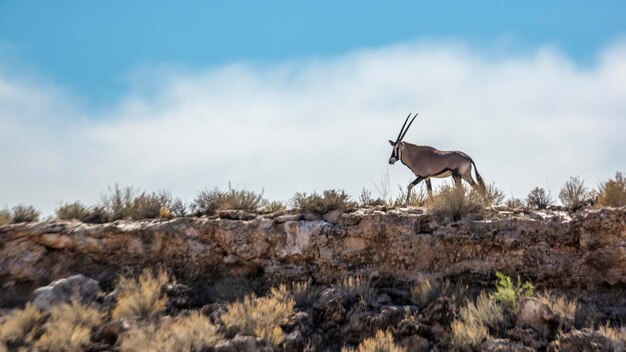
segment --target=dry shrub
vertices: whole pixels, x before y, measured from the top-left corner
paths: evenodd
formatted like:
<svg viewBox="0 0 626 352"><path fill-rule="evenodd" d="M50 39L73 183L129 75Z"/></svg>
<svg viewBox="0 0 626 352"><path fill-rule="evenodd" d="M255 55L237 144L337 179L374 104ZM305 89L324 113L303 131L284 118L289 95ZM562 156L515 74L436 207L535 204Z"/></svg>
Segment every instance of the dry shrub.
<svg viewBox="0 0 626 352"><path fill-rule="evenodd" d="M36 210L33 206L28 206L21 204L19 204L13 207L12 223L33 222L38 221L40 216L40 212Z"/></svg>
<svg viewBox="0 0 626 352"><path fill-rule="evenodd" d="M272 288L270 294L264 297L256 297L254 294L248 295L241 301L234 302L228 305L226 314L222 315L222 320L227 328L232 329L242 334L250 336L255 336L261 339L266 343L274 345L279 344L284 338L284 333L280 325L285 322L294 312L295 301L292 296L288 291L285 285L281 285L277 288Z"/></svg>
<svg viewBox="0 0 626 352"><path fill-rule="evenodd" d="M350 352L354 351L363 352L406 352L407 349L399 346L394 343L393 337L390 331L386 331L378 330L374 337L369 338L363 341L356 349L350 348L343 348L341 352Z"/></svg>
<svg viewBox="0 0 626 352"><path fill-rule="evenodd" d="M129 219L136 220L158 218L162 215L164 210L169 214L172 207L175 202L170 193L165 191L153 192L154 193L139 192L139 189L132 187L127 187L121 188L117 183L113 188L109 188L109 193L104 195L102 198L103 205L109 215L111 221L122 219Z"/></svg>
<svg viewBox="0 0 626 352"><path fill-rule="evenodd" d="M370 191L363 188L361 193L359 197L359 204L362 206L381 206L386 205L386 203L385 199L381 198L373 198Z"/></svg>
<svg viewBox="0 0 626 352"><path fill-rule="evenodd" d="M467 321L455 319L451 324L452 334L452 343L456 350L466 351L473 350L474 347L477 346L490 337L487 327L479 322L474 320Z"/></svg>
<svg viewBox="0 0 626 352"><path fill-rule="evenodd" d="M78 201L72 203L65 203L60 205L56 210L56 215L57 219L62 220L70 220L74 219L83 221L83 219L87 218L89 214L89 210L83 205Z"/></svg>
<svg viewBox="0 0 626 352"><path fill-rule="evenodd" d="M624 177L623 173L618 171L615 176L615 178L601 183L598 187L596 194L596 201L598 205L603 206L620 207L626 205L626 177Z"/></svg>
<svg viewBox="0 0 626 352"><path fill-rule="evenodd" d="M342 190L326 190L320 195L314 192L310 195L303 193L296 193L292 199L293 206L304 213L312 213L321 215L333 210L345 210L356 205L350 199L349 195Z"/></svg>
<svg viewBox="0 0 626 352"><path fill-rule="evenodd" d="M524 208L525 206L524 201L518 198L512 197L511 197L504 202L504 206L509 209L517 209Z"/></svg>
<svg viewBox="0 0 626 352"><path fill-rule="evenodd" d="M219 210L242 210L253 213L257 213L268 203L263 197L263 191L259 194L245 189L240 190L233 188L229 182L228 191L222 191L217 188L201 191L197 196L192 205L196 214L201 215L213 215Z"/></svg>
<svg viewBox="0 0 626 352"><path fill-rule="evenodd" d="M117 303L112 312L113 319L128 318L135 318L152 319L162 312L166 306L167 300L163 292L163 288L170 280L169 276L165 271L160 270L157 275L153 275L152 271L145 269L138 279L120 277L118 284L119 296L118 294Z"/></svg>
<svg viewBox="0 0 626 352"><path fill-rule="evenodd" d="M428 277L420 276L417 281L417 283L410 288L410 296L413 303L417 305L421 308L425 307L429 304L436 299L440 292L440 285L439 281L431 281Z"/></svg>
<svg viewBox="0 0 626 352"><path fill-rule="evenodd" d="M493 182L485 187L481 195L483 206L488 207L495 207L500 206L503 202L505 197L503 191L496 187Z"/></svg>
<svg viewBox="0 0 626 352"><path fill-rule="evenodd" d="M527 195L526 201L526 205L529 207L539 209L545 209L553 203L550 192L546 192L544 188L536 187Z"/></svg>
<svg viewBox="0 0 626 352"><path fill-rule="evenodd" d="M622 347L626 347L626 327L619 328L610 326L608 322L605 324L598 327L598 332L611 340L615 343L622 344Z"/></svg>
<svg viewBox="0 0 626 352"><path fill-rule="evenodd" d="M483 211L483 201L478 193L474 191L469 191L463 186L457 187L450 184L445 184L436 195L426 203L427 207L434 213L445 217L452 218L455 222L466 216L473 215L480 215Z"/></svg>
<svg viewBox="0 0 626 352"><path fill-rule="evenodd" d="M306 281L298 282L291 283L290 287L290 291L295 300L297 306L309 306L315 302L319 296L320 293L320 289L311 286L311 280Z"/></svg>
<svg viewBox="0 0 626 352"><path fill-rule="evenodd" d="M564 185L561 189L559 193L559 198L563 205L573 210L576 210L582 207L589 202L591 197L588 189L584 185L584 181L577 176L575 177L570 177L568 181Z"/></svg>
<svg viewBox="0 0 626 352"><path fill-rule="evenodd" d="M83 305L74 298L71 303L62 303L52 308L50 317L45 325L45 332L34 345L36 350L47 351L77 351L90 342L90 334L93 327L100 324L102 320L102 315L98 310Z"/></svg>
<svg viewBox="0 0 626 352"><path fill-rule="evenodd" d="M369 302L372 298L374 296L375 292L371 284L371 280L367 277L362 275L356 275L352 276L347 276L337 282L336 287L343 289L347 293L349 297L353 299L358 297L364 301Z"/></svg>
<svg viewBox="0 0 626 352"><path fill-rule="evenodd" d="M496 330L505 320L505 317L502 308L497 303L495 299L491 296L481 292L477 298L475 303L468 300L465 307L461 308L460 314L463 321L467 322L474 321Z"/></svg>
<svg viewBox="0 0 626 352"><path fill-rule="evenodd" d="M272 201L270 202L269 202L263 207L262 211L265 213L274 213L284 211L287 209L286 204L280 201Z"/></svg>
<svg viewBox="0 0 626 352"><path fill-rule="evenodd" d="M38 326L41 318L41 313L33 304L28 303L23 309L14 309L7 315L2 323L0 323L0 346L5 343L16 344L22 344L31 341L33 329Z"/></svg>
<svg viewBox="0 0 626 352"><path fill-rule="evenodd" d="M575 319L575 315L577 310L577 305L576 301L571 301L561 296L550 295L547 291L537 297L543 302L549 305L554 312L558 315L573 323Z"/></svg>
<svg viewBox="0 0 626 352"><path fill-rule="evenodd" d="M12 222L11 215L10 211L7 209L3 209L1 210L0 211L0 226L6 225L11 223Z"/></svg>
<svg viewBox="0 0 626 352"><path fill-rule="evenodd" d="M144 327L138 326L128 331L124 336L120 345L120 352L169 351L176 352L201 351L205 348L214 346L222 337L210 320L199 312L194 312L185 317L178 317L173 324L166 326L150 324Z"/></svg>

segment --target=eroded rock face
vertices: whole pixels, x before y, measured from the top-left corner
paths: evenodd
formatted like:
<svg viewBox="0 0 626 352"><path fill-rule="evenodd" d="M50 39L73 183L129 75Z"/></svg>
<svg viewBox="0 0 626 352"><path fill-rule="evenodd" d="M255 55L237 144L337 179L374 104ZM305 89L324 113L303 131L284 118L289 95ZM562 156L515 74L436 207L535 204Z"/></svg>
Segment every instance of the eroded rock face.
<svg viewBox="0 0 626 352"><path fill-rule="evenodd" d="M498 212L488 220L447 223L419 209L382 210L362 209L349 213L331 214L324 219L305 220L301 215L261 216L231 212L222 214L225 218L181 218L168 221L121 221L98 225L67 221L0 226L0 306L9 306L24 302L32 290L60 278L80 273L99 281L105 289L120 275L146 267L163 266L185 283L206 282L225 276L263 275L279 279L300 279L311 276L318 282L332 282L348 273L368 272L399 280L412 280L421 272L440 277L464 275L487 276L496 271L521 275L540 285L557 288L580 288L591 291L597 288L626 286L626 208L586 210L571 217L562 212L522 214Z"/></svg>

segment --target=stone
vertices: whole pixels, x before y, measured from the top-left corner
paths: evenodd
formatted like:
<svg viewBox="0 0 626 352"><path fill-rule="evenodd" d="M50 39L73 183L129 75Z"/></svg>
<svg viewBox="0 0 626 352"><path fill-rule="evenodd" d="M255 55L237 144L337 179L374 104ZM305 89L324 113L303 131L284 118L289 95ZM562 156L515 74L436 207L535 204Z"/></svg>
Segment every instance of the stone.
<svg viewBox="0 0 626 352"><path fill-rule="evenodd" d="M530 327L544 336L549 336L555 326L556 318L555 320L555 315L550 306L539 299L534 297L526 297L519 302L517 312L517 324L522 327Z"/></svg>
<svg viewBox="0 0 626 352"><path fill-rule="evenodd" d="M622 351L626 350L626 346L622 343L616 341L614 342L605 336L595 331L587 329L583 330L575 330L560 336L554 341L548 345L547 352L568 351L594 352L597 351Z"/></svg>
<svg viewBox="0 0 626 352"><path fill-rule="evenodd" d="M103 295L103 293L100 289L97 281L80 274L69 277L57 280L46 286L36 289L33 293L33 298L32 302L38 309L47 311L57 304L62 303L70 303L73 297L77 297L82 304L90 304Z"/></svg>
<svg viewBox="0 0 626 352"><path fill-rule="evenodd" d="M339 209L338 209L327 212L322 216L323 220L329 223L334 224L338 224L341 218L342 213L343 215L343 210Z"/></svg>
<svg viewBox="0 0 626 352"><path fill-rule="evenodd" d="M525 346L521 343L512 341L508 339L491 339L482 343L480 351L485 352L532 352L536 350Z"/></svg>

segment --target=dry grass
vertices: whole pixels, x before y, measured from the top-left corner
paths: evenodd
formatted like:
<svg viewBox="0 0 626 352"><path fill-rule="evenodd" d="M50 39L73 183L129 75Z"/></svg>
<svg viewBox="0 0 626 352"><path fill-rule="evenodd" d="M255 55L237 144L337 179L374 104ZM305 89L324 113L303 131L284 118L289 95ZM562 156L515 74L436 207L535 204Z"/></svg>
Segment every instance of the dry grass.
<svg viewBox="0 0 626 352"><path fill-rule="evenodd" d="M464 186L456 187L450 184L445 184L433 198L427 201L426 206L434 213L438 215L453 219L455 222L466 216L473 215L479 215L484 211L483 206L484 202L480 194L476 192L467 190Z"/></svg>
<svg viewBox="0 0 626 352"><path fill-rule="evenodd" d="M488 207L492 207L500 206L504 201L505 197L503 191L496 187L494 183L486 185L484 191L481 193L483 206Z"/></svg>
<svg viewBox="0 0 626 352"><path fill-rule="evenodd" d="M518 198L513 197L508 199L504 202L504 206L509 209L518 209L526 207L524 201Z"/></svg>
<svg viewBox="0 0 626 352"><path fill-rule="evenodd" d="M272 202L268 202L263 208L262 211L265 213L273 213L277 212L284 211L287 209L286 204L280 201L270 201Z"/></svg>
<svg viewBox="0 0 626 352"><path fill-rule="evenodd" d="M308 306L313 304L317 299L319 297L320 289L319 287L311 287L311 280L307 280L309 281L295 282L291 283L289 289L295 299L296 305L301 306Z"/></svg>
<svg viewBox="0 0 626 352"><path fill-rule="evenodd" d="M596 193L596 201L598 205L603 206L620 207L626 205L626 177L622 174L624 173L617 171L614 179L610 179L600 184Z"/></svg>
<svg viewBox="0 0 626 352"><path fill-rule="evenodd" d="M440 285L438 281L431 281L428 277L420 276L417 281L417 283L410 288L410 296L413 303L417 305L421 308L425 307L429 304L439 295L440 289Z"/></svg>
<svg viewBox="0 0 626 352"><path fill-rule="evenodd" d="M386 331L378 330L374 337L369 338L363 341L356 349L350 348L343 348L341 352L351 352L355 351L362 352L404 352L408 349L399 346L394 343L393 337L390 331Z"/></svg>
<svg viewBox="0 0 626 352"><path fill-rule="evenodd" d="M11 223L12 222L11 215L10 211L7 209L3 209L1 210L0 211L0 226L6 225Z"/></svg>
<svg viewBox="0 0 626 352"><path fill-rule="evenodd" d="M60 205L55 211L57 219L62 220L71 220L73 219L82 221L89 216L89 210L83 205L78 201L72 203L65 203Z"/></svg>
<svg viewBox="0 0 626 352"><path fill-rule="evenodd" d="M170 280L169 275L163 270L159 271L157 275L153 275L152 271L145 269L138 279L128 278L120 278L118 285L120 292L117 299L117 303L112 312L113 319L128 318L135 318L152 319L161 313L166 307L167 300L163 292L163 288Z"/></svg>
<svg viewBox="0 0 626 352"><path fill-rule="evenodd" d="M375 291L371 285L371 281L368 277L360 275L356 275L352 276L347 276L337 282L335 286L341 288L347 293L349 297L354 298L358 297L364 301L369 302L372 298L375 293Z"/></svg>
<svg viewBox="0 0 626 352"><path fill-rule="evenodd" d="M285 285L281 285L277 288L273 288L268 296L264 297L257 297L254 295L247 295L243 300L229 304L227 308L227 312L221 317L226 327L245 335L260 337L266 343L275 345L281 342L284 338L284 333L280 325L293 315L294 311L295 302L292 296L288 291Z"/></svg>
<svg viewBox="0 0 626 352"><path fill-rule="evenodd" d="M460 310L461 319L466 322L476 322L492 328L496 329L506 320L502 309L491 296L481 292L477 298L475 303L470 301Z"/></svg>
<svg viewBox="0 0 626 352"><path fill-rule="evenodd" d="M258 213L262 208L266 206L267 202L263 197L263 191L259 194L245 189L234 189L229 183L227 191L222 191L217 188L201 191L197 196L192 205L195 213L199 215L213 215L219 210L242 210L253 213Z"/></svg>
<svg viewBox="0 0 626 352"><path fill-rule="evenodd" d="M12 218L12 223L33 222L38 221L40 216L40 212L36 210L33 206L28 206L21 204L19 204L12 208L13 213Z"/></svg>
<svg viewBox="0 0 626 352"><path fill-rule="evenodd" d="M363 188L361 193L359 197L359 205L364 206L382 206L387 204L387 202L382 198L373 198L370 191L364 188Z"/></svg>
<svg viewBox="0 0 626 352"><path fill-rule="evenodd" d="M563 205L573 210L579 209L589 202L591 197L589 190L584 186L584 181L577 176L575 177L570 177L568 181L564 185L561 189L559 193L559 198Z"/></svg>
<svg viewBox="0 0 626 352"><path fill-rule="evenodd" d="M598 327L598 332L611 340L616 343L625 345L626 348L626 327L617 328L611 326L607 323Z"/></svg>
<svg viewBox="0 0 626 352"><path fill-rule="evenodd" d="M537 297L541 300L541 301L549 305L554 312L558 315L566 319L571 322L574 322L577 308L577 304L576 301L571 301L561 296L557 296L549 294L548 292L545 292Z"/></svg>
<svg viewBox="0 0 626 352"><path fill-rule="evenodd" d="M82 305L75 298L70 304L64 303L57 305L52 308L50 317L45 325L45 332L35 344L34 346L36 350L47 351L77 351L90 342L90 337L91 329L101 323L102 319L101 313L96 309Z"/></svg>
<svg viewBox="0 0 626 352"><path fill-rule="evenodd" d="M38 326L41 319L41 312L31 304L29 303L22 309L14 309L8 314L0 325L0 344L9 343L15 343L20 344L31 340L33 329Z"/></svg>
<svg viewBox="0 0 626 352"><path fill-rule="evenodd" d="M204 348L214 346L222 337L215 325L213 325L207 317L198 312L194 312L185 317L178 317L174 323L166 326L160 325L150 324L143 326L134 327L125 334L120 345L120 352L168 351L177 352L200 351Z"/></svg>
<svg viewBox="0 0 626 352"><path fill-rule="evenodd" d="M292 199L293 206L298 209L299 209L304 213L312 213L321 215L333 210L344 210L355 206L355 203L351 201L349 195L342 190L325 190L322 195L315 193L315 192L309 195L305 193L296 193Z"/></svg>
<svg viewBox="0 0 626 352"><path fill-rule="evenodd" d="M486 340L490 337L488 329L482 324L476 321L465 321L456 319L451 323L452 337L451 341L455 349L463 351L467 350L471 350Z"/></svg>
<svg viewBox="0 0 626 352"><path fill-rule="evenodd" d="M176 202L169 192L163 191L150 193L142 192L133 187L127 187L121 188L117 183L113 188L109 188L109 193L102 196L102 203L111 221L122 219L128 219L137 220L154 218L158 218L165 213L169 217L170 211L174 206Z"/></svg>
<svg viewBox="0 0 626 352"><path fill-rule="evenodd" d="M539 209L545 209L553 203L550 192L546 192L544 188L536 187L527 195L526 201L526 205L529 207Z"/></svg>
<svg viewBox="0 0 626 352"><path fill-rule="evenodd" d="M428 195L424 187L417 187L412 190L407 203L407 195L408 189L404 187L399 186L399 191L398 196L390 201L390 205L394 207L401 207L408 206L421 207L426 205L428 200Z"/></svg>

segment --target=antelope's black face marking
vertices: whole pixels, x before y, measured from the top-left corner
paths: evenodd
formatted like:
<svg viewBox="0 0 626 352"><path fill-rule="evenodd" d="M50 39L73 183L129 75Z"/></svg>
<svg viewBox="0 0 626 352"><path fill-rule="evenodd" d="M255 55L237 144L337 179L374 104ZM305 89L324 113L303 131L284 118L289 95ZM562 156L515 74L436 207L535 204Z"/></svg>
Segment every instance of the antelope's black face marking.
<svg viewBox="0 0 626 352"><path fill-rule="evenodd" d="M393 141L389 140L390 145L393 147L391 155L389 159L389 164L393 165L393 164L399 160L400 160L400 144L396 142L391 142Z"/></svg>

